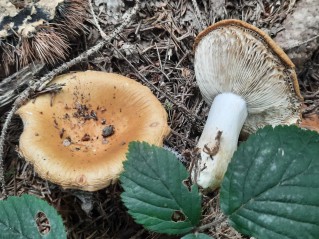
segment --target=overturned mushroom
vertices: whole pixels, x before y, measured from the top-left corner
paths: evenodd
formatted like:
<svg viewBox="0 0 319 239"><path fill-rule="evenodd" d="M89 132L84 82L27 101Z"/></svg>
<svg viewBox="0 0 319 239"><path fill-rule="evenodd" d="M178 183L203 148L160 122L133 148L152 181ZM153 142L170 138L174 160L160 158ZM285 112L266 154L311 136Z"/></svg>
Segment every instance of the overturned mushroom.
<svg viewBox="0 0 319 239"><path fill-rule="evenodd" d="M211 106L206 124L198 143L201 156L193 172L193 176L199 185L205 188L214 189L220 185L229 162L236 149L240 132L249 134L266 125L295 124L300 119L301 97L293 63L268 35L255 27L239 20L224 20L209 27L197 36L194 47L195 53L195 73L198 84L204 99Z"/></svg>
<svg viewBox="0 0 319 239"><path fill-rule="evenodd" d="M157 145L162 145L163 139L169 132L169 128L167 124L167 114L161 104L148 88L131 79L116 74L88 71L63 75L56 78L52 83L64 84L62 91L54 96L47 94L37 97L35 103L31 101L17 110L24 123L24 130L20 139L20 151L27 161L33 164L36 172L43 178L60 185L64 188L70 188L94 191L105 187L110 184L112 180L116 180L122 169L122 164L130 141L144 141Z"/></svg>

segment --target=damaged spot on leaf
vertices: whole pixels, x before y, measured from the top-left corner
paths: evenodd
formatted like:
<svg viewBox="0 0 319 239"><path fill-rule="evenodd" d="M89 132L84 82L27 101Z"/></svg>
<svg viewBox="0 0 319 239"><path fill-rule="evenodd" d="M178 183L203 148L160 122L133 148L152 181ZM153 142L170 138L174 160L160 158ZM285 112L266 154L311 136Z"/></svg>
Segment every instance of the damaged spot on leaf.
<svg viewBox="0 0 319 239"><path fill-rule="evenodd" d="M176 222L185 221L186 219L186 215L185 217L184 213L179 210L175 211L174 211L171 217L172 221Z"/></svg>
<svg viewBox="0 0 319 239"><path fill-rule="evenodd" d="M187 188L189 192L191 192L191 188L192 184L190 178L186 179L182 181L183 185Z"/></svg>
<svg viewBox="0 0 319 239"><path fill-rule="evenodd" d="M41 211L36 214L35 219L39 233L42 235L45 235L49 233L51 229L51 226L49 220L45 214L45 213L41 212Z"/></svg>

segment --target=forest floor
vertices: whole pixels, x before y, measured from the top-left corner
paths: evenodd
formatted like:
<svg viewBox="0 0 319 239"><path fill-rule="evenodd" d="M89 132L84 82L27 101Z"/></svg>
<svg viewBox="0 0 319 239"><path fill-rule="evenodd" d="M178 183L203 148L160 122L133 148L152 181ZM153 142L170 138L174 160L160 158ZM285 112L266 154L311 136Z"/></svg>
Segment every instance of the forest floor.
<svg viewBox="0 0 319 239"><path fill-rule="evenodd" d="M209 107L202 99L194 74L194 64L193 43L196 36L204 27L210 25L219 20L230 18L241 19L260 28L275 37L279 31L284 31L282 22L298 8L298 2L286 0L275 1L261 0L227 1L218 0L214 1L207 0L199 1L200 16L196 15L191 0L178 0L174 1L160 0L141 1L141 8L133 19L132 23L123 30L116 39L88 59L72 67L69 71L86 70L94 70L117 73L134 79L149 87L161 102L167 111L168 115L168 122L171 129L170 135L165 139L164 144L179 153L183 157L186 167L191 162L191 156L190 151L194 148L204 126ZM62 216L70 238L147 238L151 239L166 238L175 238L147 231L141 226L136 224L128 214L120 199L122 189L118 183L90 194L90 199L94 207L88 213L80 207L85 206L72 190L65 190L47 181L42 180L34 171L32 166L19 157L16 151L23 126L19 118L15 116L9 129L5 150L5 161L7 189L10 195L20 195L24 193L37 195L46 200L55 207ZM305 99L305 108L304 113L316 113L318 109L319 97L319 57L318 48L312 51L310 58L305 59L297 67L298 77L301 91ZM103 3L95 7L96 14L104 33L109 34L121 23L123 14L134 5L134 1L128 0L113 0L113 8L108 7ZM223 218L219 207L218 191L203 196L202 225ZM99 32L95 27L91 18L86 23L86 33L74 44L71 59L95 44L101 37ZM234 239L245 238L230 227L225 220L204 232L218 239ZM199 116L195 121L193 115ZM3 115L1 122L5 121Z"/></svg>

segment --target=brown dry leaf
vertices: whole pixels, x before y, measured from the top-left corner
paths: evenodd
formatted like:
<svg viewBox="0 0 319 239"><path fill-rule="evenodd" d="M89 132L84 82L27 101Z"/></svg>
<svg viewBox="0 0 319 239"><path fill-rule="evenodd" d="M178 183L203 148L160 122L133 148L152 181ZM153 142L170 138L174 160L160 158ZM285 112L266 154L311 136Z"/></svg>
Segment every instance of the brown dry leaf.
<svg viewBox="0 0 319 239"><path fill-rule="evenodd" d="M311 114L304 117L306 118L302 118L302 123L301 121L300 127L319 132L319 115L314 113L315 114Z"/></svg>
<svg viewBox="0 0 319 239"><path fill-rule="evenodd" d="M190 69L186 68L182 68L181 71L182 77L185 78L189 77L192 73L191 73Z"/></svg>

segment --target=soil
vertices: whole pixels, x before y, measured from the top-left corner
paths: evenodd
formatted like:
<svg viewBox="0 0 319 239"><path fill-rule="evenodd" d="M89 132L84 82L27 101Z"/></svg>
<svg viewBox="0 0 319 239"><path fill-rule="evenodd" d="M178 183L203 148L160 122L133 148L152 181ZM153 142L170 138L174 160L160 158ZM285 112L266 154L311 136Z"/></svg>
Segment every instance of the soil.
<svg viewBox="0 0 319 239"><path fill-rule="evenodd" d="M92 57L73 67L69 71L82 70L95 70L118 73L134 79L149 87L162 103L168 112L171 134L165 139L164 144L179 155L187 167L193 159L193 151L204 125L209 108L203 101L196 83L193 65L194 58L192 47L195 37L204 27L222 19L233 18L244 20L262 29L274 37L283 29L284 21L299 8L303 8L302 0L296 2L287 0L276 1L262 0L228 1L219 0L215 1L206 0L198 1L201 17L196 16L192 1L188 0L169 1L165 0L146 0L141 2L141 7L131 24L124 29L115 40ZM166 238L179 238L149 232L136 224L128 214L120 199L121 186L117 183L97 192L87 194L91 208L76 191L64 190L58 186L43 180L34 173L32 165L25 162L16 151L23 126L21 120L17 117L13 119L9 129L5 149L5 176L9 195L34 194L46 200L55 207L62 216L70 238L147 238L151 239ZM319 99L319 50L317 37L314 41L317 47L312 50L311 54L307 51L307 58L302 65L297 64L298 76L301 92L305 100L304 117L318 113ZM219 207L218 191L203 196L203 209L201 225L217 220L222 221L215 226L203 231L217 239L233 239L248 238L241 235L231 228L224 219ZM111 12L104 3L94 7L103 31L109 35L121 22L122 16L134 5L134 1L124 0L107 0L116 6ZM98 30L94 27L92 19L87 20L85 33L73 43L70 58L74 57L95 44L101 38ZM84 103L75 110L78 117L88 120L100 120L102 129L108 126L107 119L96 118L96 111ZM54 67L48 66L40 72L44 74ZM82 141L90 140L90 135L83 135ZM60 138L65 137L64 129L60 129ZM5 118L5 113L1 118L1 124ZM137 71L145 77L140 77Z"/></svg>

